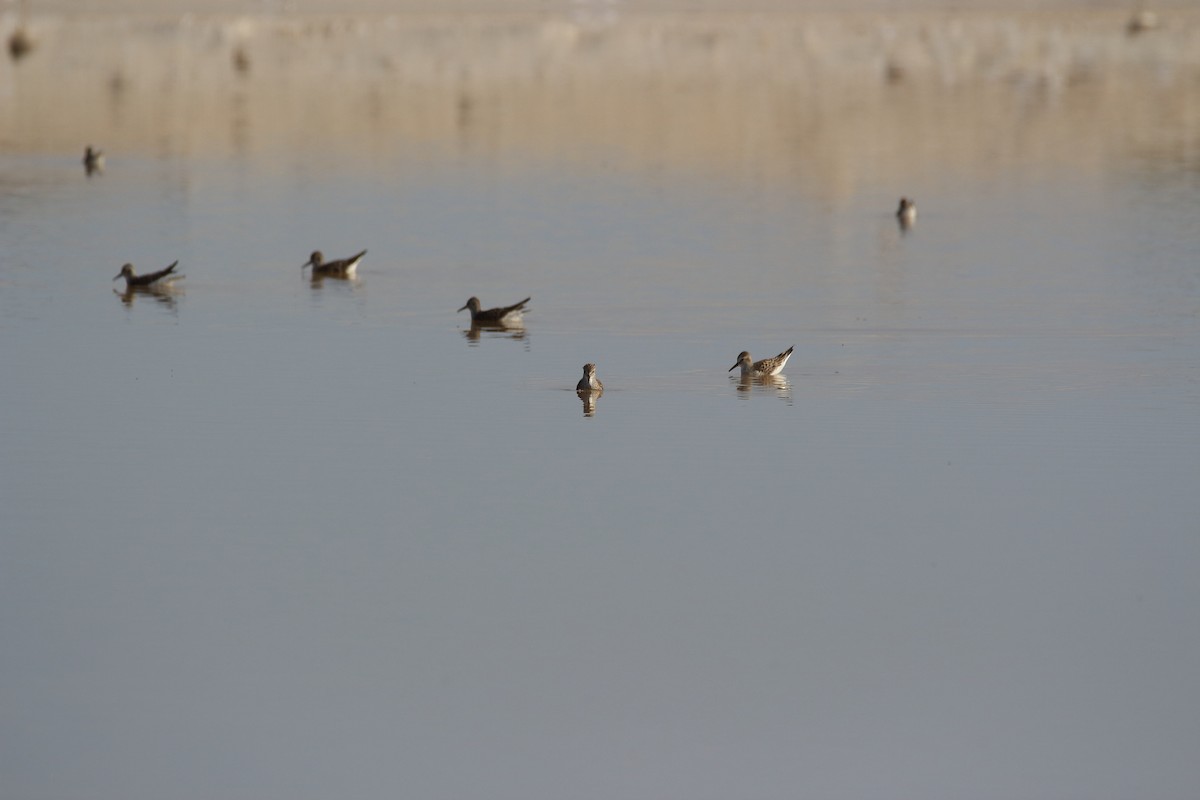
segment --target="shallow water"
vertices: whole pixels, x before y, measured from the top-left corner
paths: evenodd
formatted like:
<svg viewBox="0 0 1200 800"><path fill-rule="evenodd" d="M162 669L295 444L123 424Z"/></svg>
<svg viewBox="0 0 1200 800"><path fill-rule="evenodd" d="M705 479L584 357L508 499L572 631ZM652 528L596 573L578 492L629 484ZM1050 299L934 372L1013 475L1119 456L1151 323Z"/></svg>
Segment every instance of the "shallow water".
<svg viewBox="0 0 1200 800"><path fill-rule="evenodd" d="M0 575L0 772L12 797L112 798L539 797L1187 797L1200 785L1200 642L1196 636L1200 444L1200 163L1191 149L1128 152L1101 165L1008 153L1004 169L929 170L889 158L888 183L821 181L748 148L729 164L648 163L577 143L550 154L398 139L368 156L338 148L186 157L173 148L111 155L106 174L85 179L76 153L0 153L1 404ZM170 295L121 296L110 279L128 259L147 272L179 258L186 277ZM533 297L523 331L471 333L461 305L474 294L488 307ZM743 386L727 370L743 348L763 358L797 346L781 381ZM314 247L338 257L369 248L357 281L311 281L299 268ZM584 362L594 361L607 390L589 410L572 390ZM900 192L916 195L921 217L906 234L891 215ZM887 135L869 126L846 130L878 155Z"/></svg>

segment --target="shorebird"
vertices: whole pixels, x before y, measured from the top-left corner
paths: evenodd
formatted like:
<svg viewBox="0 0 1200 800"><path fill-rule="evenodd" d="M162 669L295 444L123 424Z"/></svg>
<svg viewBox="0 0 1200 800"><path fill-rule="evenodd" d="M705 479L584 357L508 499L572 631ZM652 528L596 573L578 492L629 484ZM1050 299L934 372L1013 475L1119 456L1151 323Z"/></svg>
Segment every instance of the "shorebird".
<svg viewBox="0 0 1200 800"><path fill-rule="evenodd" d="M103 173L105 166L105 157L102 150L94 149L91 145L87 145L84 156L82 160L87 175L90 176L95 173Z"/></svg>
<svg viewBox="0 0 1200 800"><path fill-rule="evenodd" d="M902 228L908 228L915 224L917 217L917 210L915 201L905 197L900 197L899 204L895 215L899 223Z"/></svg>
<svg viewBox="0 0 1200 800"><path fill-rule="evenodd" d="M302 270L307 267L312 266L312 274L314 278L327 276L347 278L354 277L359 263L368 251L364 250L348 258L325 262L322 252L318 250L312 252L309 261L302 265Z"/></svg>
<svg viewBox="0 0 1200 800"><path fill-rule="evenodd" d="M1127 24L1126 29L1128 35L1133 36L1158 28L1160 23L1156 14L1152 11L1144 9L1138 9L1130 19Z"/></svg>
<svg viewBox="0 0 1200 800"><path fill-rule="evenodd" d="M516 323L521 321L525 305L532 299L528 297L516 304L510 306L481 310L480 301L475 297L471 297L458 311L469 309L471 314L472 325L500 325Z"/></svg>
<svg viewBox="0 0 1200 800"><path fill-rule="evenodd" d="M744 351L739 354L736 362L728 371L741 367L741 377L754 376L770 376L780 374L794 350L794 346L774 357L753 362L749 352Z"/></svg>
<svg viewBox="0 0 1200 800"><path fill-rule="evenodd" d="M172 273L179 263L177 260L163 270L143 275L137 275L131 262L124 264L119 273L113 279L114 281L122 277L126 279L126 289L137 287L149 287L170 275L171 276L165 283L184 277L182 274L176 275Z"/></svg>
<svg viewBox="0 0 1200 800"><path fill-rule="evenodd" d="M604 387L600 380L596 377L596 365L593 363L588 363L583 366L583 376L578 383L576 388L577 392L603 392Z"/></svg>
<svg viewBox="0 0 1200 800"><path fill-rule="evenodd" d="M34 48L34 41L29 35L23 27L18 26L9 37L8 44L9 53L14 62L18 61L28 54Z"/></svg>
<svg viewBox="0 0 1200 800"><path fill-rule="evenodd" d="M235 70L240 74L245 74L249 72L250 68L250 59L244 47L239 45L234 50L232 56L232 62Z"/></svg>

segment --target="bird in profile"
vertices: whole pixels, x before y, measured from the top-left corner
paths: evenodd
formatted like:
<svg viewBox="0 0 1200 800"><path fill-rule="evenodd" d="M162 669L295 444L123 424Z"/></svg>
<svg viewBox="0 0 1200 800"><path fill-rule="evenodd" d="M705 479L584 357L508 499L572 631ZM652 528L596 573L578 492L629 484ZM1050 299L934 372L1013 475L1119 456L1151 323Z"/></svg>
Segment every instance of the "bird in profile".
<svg viewBox="0 0 1200 800"><path fill-rule="evenodd" d="M794 345L785 351L774 357L754 362L749 351L744 351L739 354L736 362L728 371L741 367L740 373L741 377L760 376L771 376L779 374L783 369L794 350Z"/></svg>
<svg viewBox="0 0 1200 800"><path fill-rule="evenodd" d="M522 319L524 308L531 299L531 296L513 305L482 310L479 298L472 296L462 307L458 309L456 313L466 309L470 309L472 325L502 325L519 323Z"/></svg>
<svg viewBox="0 0 1200 800"><path fill-rule="evenodd" d="M138 275L131 263L124 264L120 271L113 279L125 278L127 289L140 288L145 288L157 285L162 285L183 278L183 274L174 274L175 269L179 262L177 260L164 269L143 275Z"/></svg>
<svg viewBox="0 0 1200 800"><path fill-rule="evenodd" d="M103 174L105 167L105 157L103 151L94 148L90 145L86 145L85 152L82 161L87 175L90 176L98 173Z"/></svg>
<svg viewBox="0 0 1200 800"><path fill-rule="evenodd" d="M602 383L596 376L596 365L593 363L588 363L583 366L583 376L577 385L576 392L603 392L604 388Z"/></svg>
<svg viewBox="0 0 1200 800"><path fill-rule="evenodd" d="M895 215L901 228L906 230L915 224L917 217L917 209L915 201L907 197L900 197L899 204Z"/></svg>
<svg viewBox="0 0 1200 800"><path fill-rule="evenodd" d="M314 278L330 276L331 277L350 278L355 276L358 264L368 251L364 250L348 258L326 262L321 251L317 250L311 253L309 261L302 265L302 269L312 266L312 274Z"/></svg>

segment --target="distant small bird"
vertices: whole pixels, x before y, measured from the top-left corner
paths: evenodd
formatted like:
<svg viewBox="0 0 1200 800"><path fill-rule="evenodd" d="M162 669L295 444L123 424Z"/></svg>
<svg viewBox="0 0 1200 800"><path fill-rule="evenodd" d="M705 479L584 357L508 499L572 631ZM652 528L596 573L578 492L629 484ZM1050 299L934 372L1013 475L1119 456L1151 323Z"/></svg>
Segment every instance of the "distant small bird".
<svg viewBox="0 0 1200 800"><path fill-rule="evenodd" d="M779 374L783 369L794 350L794 345L785 351L774 357L753 362L751 355L748 351L744 351L739 354L735 363L728 371L741 367L740 373L741 377L758 376L771 376Z"/></svg>
<svg viewBox="0 0 1200 800"><path fill-rule="evenodd" d="M8 47L10 56L14 62L18 61L27 55L34 48L34 42L23 27L17 27L8 39Z"/></svg>
<svg viewBox="0 0 1200 800"><path fill-rule="evenodd" d="M170 275L172 277L167 282L183 278L182 274L173 274L175 267L179 264L178 260L162 270L144 275L137 275L131 263L126 263L118 274L113 279L114 281L122 277L126 280L126 289L138 287L142 288L151 286Z"/></svg>
<svg viewBox="0 0 1200 800"><path fill-rule="evenodd" d="M1154 12L1144 9L1138 9L1127 23L1126 30L1128 35L1133 36L1158 28L1160 24L1158 17Z"/></svg>
<svg viewBox="0 0 1200 800"><path fill-rule="evenodd" d="M302 265L302 269L312 266L312 274L314 278L327 276L347 278L354 277L359 263L368 251L364 250L348 258L325 262L322 251L312 251L309 261Z"/></svg>
<svg viewBox="0 0 1200 800"><path fill-rule="evenodd" d="M481 304L477 297L472 296L456 313L466 309L470 310L473 325L494 325L515 324L522 320L524 308L532 297L528 297L514 305L481 310Z"/></svg>
<svg viewBox="0 0 1200 800"><path fill-rule="evenodd" d="M596 376L596 365L593 363L588 363L583 366L583 376L578 383L576 388L577 392L603 392L604 388L602 383Z"/></svg>
<svg viewBox="0 0 1200 800"><path fill-rule="evenodd" d="M87 175L90 176L97 173L103 174L105 167L105 157L103 151L94 148L90 145L87 145L82 161Z"/></svg>
<svg viewBox="0 0 1200 800"><path fill-rule="evenodd" d="M234 49L232 56L232 63L234 68L237 73L244 75L248 73L251 65L249 56L243 46L239 46Z"/></svg>
<svg viewBox="0 0 1200 800"><path fill-rule="evenodd" d="M896 217L900 226L906 229L914 225L917 218L917 209L915 201L907 197L900 197L899 204L896 213Z"/></svg>

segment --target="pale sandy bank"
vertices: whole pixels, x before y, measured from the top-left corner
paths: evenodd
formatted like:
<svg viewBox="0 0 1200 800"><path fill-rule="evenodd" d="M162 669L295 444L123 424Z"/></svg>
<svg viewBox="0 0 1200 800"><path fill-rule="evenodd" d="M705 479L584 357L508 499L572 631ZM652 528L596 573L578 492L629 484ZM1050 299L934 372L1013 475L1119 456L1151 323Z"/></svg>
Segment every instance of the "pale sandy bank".
<svg viewBox="0 0 1200 800"><path fill-rule="evenodd" d="M785 12L783 3L755 4L771 11L730 13L727 3L687 3L703 11L660 11L661 4L578 0L543 5L482 0L472 6L504 13L319 13L320 3L263 5L260 13L224 13L234 3L203 4L213 13L176 13L187 4L127 2L138 14L98 13L94 2L63 3L64 13L32 13L23 20L37 46L23 59L0 68L0 145L6 152L80 152L89 141L114 151L213 156L300 153L339 148L370 158L405 145L479 148L495 156L569 157L584 150L608 152L614 160L717 169L774 159L785 171L801 154L830 180L852 180L859 172L921 168L1002 169L1007 155L1101 165L1118 150L1193 147L1200 127L1200 10L1163 11L1158 29L1131 36L1128 10L991 11L890 11L866 2L855 12ZM0 17L5 38L21 22L15 12Z"/></svg>

